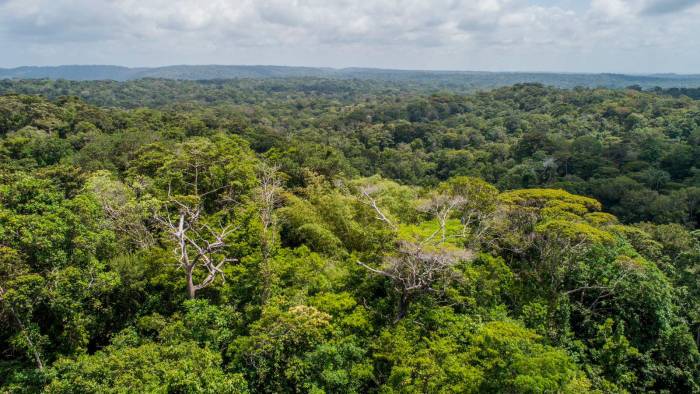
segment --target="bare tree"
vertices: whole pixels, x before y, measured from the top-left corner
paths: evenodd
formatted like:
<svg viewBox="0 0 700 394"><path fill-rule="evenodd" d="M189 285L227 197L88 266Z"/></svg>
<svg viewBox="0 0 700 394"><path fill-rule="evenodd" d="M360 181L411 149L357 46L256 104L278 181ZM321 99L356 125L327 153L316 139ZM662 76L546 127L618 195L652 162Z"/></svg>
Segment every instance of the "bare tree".
<svg viewBox="0 0 700 394"><path fill-rule="evenodd" d="M461 239L469 249L474 250L479 249L482 243L486 241L487 235L494 236L488 232L493 228L495 220L501 212L495 207L485 207L483 203L476 198L477 192L470 193L450 193L446 192L432 193L418 206L418 210L429 214L438 222L439 228L422 242L426 243L433 242L439 233L441 244L451 240ZM447 235L447 227L448 221L459 217L461 229L458 233ZM496 240L491 239L487 246Z"/></svg>
<svg viewBox="0 0 700 394"><path fill-rule="evenodd" d="M195 298L197 291L209 286L219 277L225 282L225 277L222 268L227 263L238 260L221 255L227 245L226 239L235 229L231 225L223 226L215 230L201 220L201 206L191 207L172 198L170 199L178 208L177 219L173 220L172 215L156 215L156 220L165 228L177 245L174 252L178 259L179 265L184 271L186 276L188 294L190 298ZM195 284L195 272L199 269L204 270L206 275L199 283Z"/></svg>
<svg viewBox="0 0 700 394"><path fill-rule="evenodd" d="M432 195L419 206L419 210L430 214L438 221L439 227L436 231L423 241L425 243L432 241L437 234L441 234L441 242L446 242L447 240L446 228L448 220L452 217L456 209L458 209L466 204L467 200L463 197L458 195L452 196L445 193L437 193ZM463 230L462 235L465 234Z"/></svg>
<svg viewBox="0 0 700 394"><path fill-rule="evenodd" d="M374 268L360 261L356 262L361 266L371 272L391 279L393 285L399 296L396 316L393 322L397 322L407 315L411 301L418 295L429 293L445 293L435 286L440 284L445 285L461 277L453 267L461 261L473 258L473 252L447 244L448 238L446 229L448 221L459 207L465 203L465 199L459 196L449 196L445 194L438 194L433 196L421 205L419 209L432 215L438 222L439 228L429 236L416 242L398 241L396 253L386 258L383 265L378 268ZM383 222L393 230L399 229L382 210L374 197L379 190L376 186L367 186L360 189L361 200L375 211L376 218ZM441 234L440 240L435 241L437 234Z"/></svg>
<svg viewBox="0 0 700 394"><path fill-rule="evenodd" d="M460 277L453 268L458 262L470 259L472 255L469 251L461 249L430 249L421 244L408 242L399 242L397 254L386 259L384 266L378 269L373 268L358 260L359 265L374 273L391 279L395 289L399 294L397 313L394 322L398 322L407 314L410 303L416 296L426 293L444 293L444 291L435 287L437 283L446 284Z"/></svg>
<svg viewBox="0 0 700 394"><path fill-rule="evenodd" d="M272 274L269 265L269 261L276 243L276 231L277 219L275 215L275 210L279 202L279 197L281 190L281 181L278 174L278 167L263 164L260 168L259 181L259 186L256 191L256 197L260 219L262 224L261 247L263 286L262 301L265 303L269 296L272 278Z"/></svg>
<svg viewBox="0 0 700 394"><path fill-rule="evenodd" d="M374 196L380 191L379 187L372 185L361 186L360 191L361 197L360 201L371 207L375 212L377 219L383 222L387 225L393 230L397 230L396 225L383 213L378 204Z"/></svg>

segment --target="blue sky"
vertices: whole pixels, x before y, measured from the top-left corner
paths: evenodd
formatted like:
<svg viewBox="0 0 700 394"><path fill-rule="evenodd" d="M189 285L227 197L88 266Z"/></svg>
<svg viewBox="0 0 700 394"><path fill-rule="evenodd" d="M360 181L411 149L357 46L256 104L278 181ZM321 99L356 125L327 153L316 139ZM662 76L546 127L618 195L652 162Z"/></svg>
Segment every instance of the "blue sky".
<svg viewBox="0 0 700 394"><path fill-rule="evenodd" d="M151 66L173 64L265 64L346 67L352 66L415 69L655 73L660 72L700 73L700 0L308 0L0 0L0 66L79 64L114 64L132 66Z"/></svg>

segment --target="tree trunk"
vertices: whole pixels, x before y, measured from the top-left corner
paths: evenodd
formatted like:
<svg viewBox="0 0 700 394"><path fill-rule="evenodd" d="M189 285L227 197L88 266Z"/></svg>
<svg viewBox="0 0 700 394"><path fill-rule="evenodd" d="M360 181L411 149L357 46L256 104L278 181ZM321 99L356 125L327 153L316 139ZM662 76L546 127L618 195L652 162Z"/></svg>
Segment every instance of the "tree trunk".
<svg viewBox="0 0 700 394"><path fill-rule="evenodd" d="M269 299L271 294L272 280L271 276L272 276L270 265L266 258L263 262L261 273L263 277L263 287L261 295L261 304L266 305Z"/></svg>
<svg viewBox="0 0 700 394"><path fill-rule="evenodd" d="M406 292L402 292L401 296L398 303L398 309L396 318L394 319L394 323L398 323L402 319L405 317L408 312L409 307L410 303L410 295Z"/></svg>
<svg viewBox="0 0 700 394"><path fill-rule="evenodd" d="M193 267L187 269L187 286L188 294L190 299L194 299L196 294L196 289L193 282Z"/></svg>
<svg viewBox="0 0 700 394"><path fill-rule="evenodd" d="M268 242L266 230L261 239L261 272L263 279L263 288L261 294L261 302L263 305L267 304L271 291L271 275L272 275L269 262L270 252L269 240Z"/></svg>
<svg viewBox="0 0 700 394"><path fill-rule="evenodd" d="M20 330L24 335L27 342L30 347L32 352L38 369L43 371L43 363L41 359L40 354L38 350L31 339L30 335L27 331L24 325L19 317L15 312L14 307L10 305L10 310L16 321Z"/></svg>

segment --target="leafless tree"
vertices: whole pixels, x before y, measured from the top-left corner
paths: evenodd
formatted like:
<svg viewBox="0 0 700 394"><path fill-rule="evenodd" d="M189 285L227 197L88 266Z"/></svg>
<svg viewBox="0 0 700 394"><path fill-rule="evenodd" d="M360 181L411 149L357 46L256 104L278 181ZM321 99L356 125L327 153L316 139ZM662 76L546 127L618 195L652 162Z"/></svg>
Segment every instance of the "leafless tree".
<svg viewBox="0 0 700 394"><path fill-rule="evenodd" d="M495 206L487 207L475 197L478 192L462 194L442 192L432 194L417 207L421 211L429 214L439 223L439 228L422 242L434 242L436 235L441 234L440 242L444 243L449 240L461 239L469 249L476 250L480 248L483 242L487 247L496 241L497 236L490 233L496 219L501 213ZM447 235L447 224L449 220L459 218L461 230L457 233L451 235ZM487 241L488 236L492 237Z"/></svg>
<svg viewBox="0 0 700 394"><path fill-rule="evenodd" d="M272 278L272 274L269 265L269 261L276 243L276 231L277 219L275 215L275 209L279 203L279 199L282 188L280 179L278 173L278 167L263 164L260 168L259 181L259 185L256 191L256 197L260 219L262 224L261 245L263 286L262 301L265 303L269 296Z"/></svg>
<svg viewBox="0 0 700 394"><path fill-rule="evenodd" d="M439 227L436 231L422 242L431 242L437 234L441 234L441 242L446 242L447 240L446 228L448 220L453 216L455 211L466 204L467 200L463 197L458 195L454 196L443 193L437 193L432 195L419 206L419 210L430 214L438 221Z"/></svg>
<svg viewBox="0 0 700 394"><path fill-rule="evenodd" d="M225 282L225 277L222 268L226 263L238 261L237 259L221 256L227 244L225 239L236 229L230 225L223 226L215 230L204 222L201 217L201 206L191 207L171 197L171 201L177 208L178 212L175 221L170 214L156 215L156 219L166 230L177 245L174 251L180 266L184 271L186 276L188 294L190 298L195 298L197 291L209 286L219 277ZM204 270L206 275L199 283L195 284L195 272L199 269Z"/></svg>
<svg viewBox="0 0 700 394"><path fill-rule="evenodd" d="M375 212L377 219L383 222L393 230L397 230L397 226L387 217L379 207L375 197L376 193L380 191L379 187L372 185L368 185L360 187L361 201L372 208Z"/></svg>
<svg viewBox="0 0 700 394"><path fill-rule="evenodd" d="M397 312L394 322L398 322L407 314L410 303L415 296L426 293L442 293L442 291L434 286L439 283L445 284L460 277L453 268L458 262L470 259L472 255L469 251L461 249L430 249L421 244L408 242L400 242L397 253L386 260L383 267L376 269L358 260L358 264L371 272L391 279L399 296Z"/></svg>
<svg viewBox="0 0 700 394"><path fill-rule="evenodd" d="M488 249L494 246L503 236L495 231L496 224L503 219L504 211L498 207L494 207L489 209L485 209L477 205L468 202L461 210L460 220L462 227L462 237L465 241L465 245L472 250Z"/></svg>
<svg viewBox="0 0 700 394"><path fill-rule="evenodd" d="M414 242L398 241L396 253L386 258L383 265L378 268L374 268L361 261L356 262L361 266L371 272L391 279L395 289L399 295L396 316L393 322L398 322L407 314L411 301L418 295L428 293L443 293L436 286L440 284L445 285L459 278L458 273L454 270L454 266L461 261L473 258L473 252L446 244L448 238L446 230L447 222L453 214L466 201L461 197L442 194L433 196L421 205L419 209L432 215L439 222L439 228L425 239ZM373 209L377 219L383 222L393 230L397 230L397 226L392 221L382 210L374 197L379 190L376 186L367 186L360 189L361 200ZM435 241L437 234L441 234L440 240Z"/></svg>

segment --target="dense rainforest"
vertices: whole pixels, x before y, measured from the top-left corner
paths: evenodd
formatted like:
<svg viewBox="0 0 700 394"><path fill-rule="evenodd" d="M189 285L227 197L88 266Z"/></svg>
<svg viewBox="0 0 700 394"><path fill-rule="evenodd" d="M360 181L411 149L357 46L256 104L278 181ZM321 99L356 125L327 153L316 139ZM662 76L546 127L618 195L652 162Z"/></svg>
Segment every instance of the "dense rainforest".
<svg viewBox="0 0 700 394"><path fill-rule="evenodd" d="M215 393L472 393L695 393L700 387L700 103L676 90L557 88L528 83L468 94L383 81L292 78L201 81L138 80L126 82L0 81L0 307L0 393L208 392Z"/></svg>

